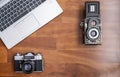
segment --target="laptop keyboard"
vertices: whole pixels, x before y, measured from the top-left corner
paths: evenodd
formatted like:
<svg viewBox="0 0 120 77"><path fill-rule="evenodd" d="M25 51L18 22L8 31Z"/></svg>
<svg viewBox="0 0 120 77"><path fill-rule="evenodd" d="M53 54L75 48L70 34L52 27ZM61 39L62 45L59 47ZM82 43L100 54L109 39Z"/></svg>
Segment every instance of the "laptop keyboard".
<svg viewBox="0 0 120 77"><path fill-rule="evenodd" d="M0 8L0 31L2 32L3 31L8 27L21 18L30 12L41 4L47 0L12 0Z"/></svg>

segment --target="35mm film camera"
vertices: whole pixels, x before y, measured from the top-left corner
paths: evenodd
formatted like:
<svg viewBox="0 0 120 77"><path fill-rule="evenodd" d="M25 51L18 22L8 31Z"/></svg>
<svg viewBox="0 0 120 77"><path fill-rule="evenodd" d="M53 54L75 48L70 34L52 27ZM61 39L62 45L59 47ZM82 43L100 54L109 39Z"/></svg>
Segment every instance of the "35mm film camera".
<svg viewBox="0 0 120 77"><path fill-rule="evenodd" d="M17 53L14 57L14 68L16 72L23 72L27 74L29 74L33 72L33 71L36 72L42 72L43 70L43 62L42 55L40 54L36 54L36 55L33 53L29 53L23 54L23 55L18 53L18 55Z"/></svg>
<svg viewBox="0 0 120 77"><path fill-rule="evenodd" d="M85 4L86 8L85 19L81 24L82 27L84 31L83 34L84 32L84 43L87 44L94 44L92 45L97 44L101 44L101 26L100 11L100 3L97 1L89 1L91 2L86 2Z"/></svg>

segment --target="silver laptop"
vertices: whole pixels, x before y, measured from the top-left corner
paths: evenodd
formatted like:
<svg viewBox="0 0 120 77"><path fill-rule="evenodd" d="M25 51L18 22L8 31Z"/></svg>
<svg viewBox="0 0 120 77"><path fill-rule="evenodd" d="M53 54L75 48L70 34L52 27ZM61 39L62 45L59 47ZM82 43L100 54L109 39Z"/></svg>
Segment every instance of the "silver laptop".
<svg viewBox="0 0 120 77"><path fill-rule="evenodd" d="M0 0L0 37L8 49L12 48L14 46L24 39L32 33L50 21L57 16L63 12L63 11L59 5L56 0Z"/></svg>

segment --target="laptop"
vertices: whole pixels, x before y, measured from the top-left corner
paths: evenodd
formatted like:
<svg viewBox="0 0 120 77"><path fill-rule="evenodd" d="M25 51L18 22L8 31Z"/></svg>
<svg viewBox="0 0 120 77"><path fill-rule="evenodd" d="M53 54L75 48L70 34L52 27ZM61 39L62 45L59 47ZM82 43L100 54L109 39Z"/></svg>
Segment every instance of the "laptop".
<svg viewBox="0 0 120 77"><path fill-rule="evenodd" d="M9 50L11 48L14 46L31 34L37 30L50 21L57 16L63 12L63 11L59 5L56 0L0 0L0 37L1 39Z"/></svg>

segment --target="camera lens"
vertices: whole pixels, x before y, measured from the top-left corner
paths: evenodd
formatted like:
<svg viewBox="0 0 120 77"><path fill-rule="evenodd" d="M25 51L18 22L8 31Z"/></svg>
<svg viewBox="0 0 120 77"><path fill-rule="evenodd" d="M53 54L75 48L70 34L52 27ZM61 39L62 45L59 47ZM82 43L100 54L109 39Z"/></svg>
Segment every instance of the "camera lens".
<svg viewBox="0 0 120 77"><path fill-rule="evenodd" d="M22 66L22 71L27 74L28 74L32 73L34 69L32 63L30 62L24 62Z"/></svg>
<svg viewBox="0 0 120 77"><path fill-rule="evenodd" d="M96 28L90 28L88 31L87 35L90 40L94 40L98 38L100 33L99 34L99 30Z"/></svg>
<svg viewBox="0 0 120 77"><path fill-rule="evenodd" d="M94 29L93 31L90 32L92 33L90 33L92 37L94 37L98 34L97 33Z"/></svg>
<svg viewBox="0 0 120 77"><path fill-rule="evenodd" d="M32 66L29 64L25 64L25 70L27 71L31 70Z"/></svg>
<svg viewBox="0 0 120 77"><path fill-rule="evenodd" d="M99 26L100 24L100 23L99 19L95 18L91 18L88 22L88 25L94 27L95 26Z"/></svg>
<svg viewBox="0 0 120 77"><path fill-rule="evenodd" d="M97 22L94 20L92 21L91 22L90 24L93 26L96 26Z"/></svg>

